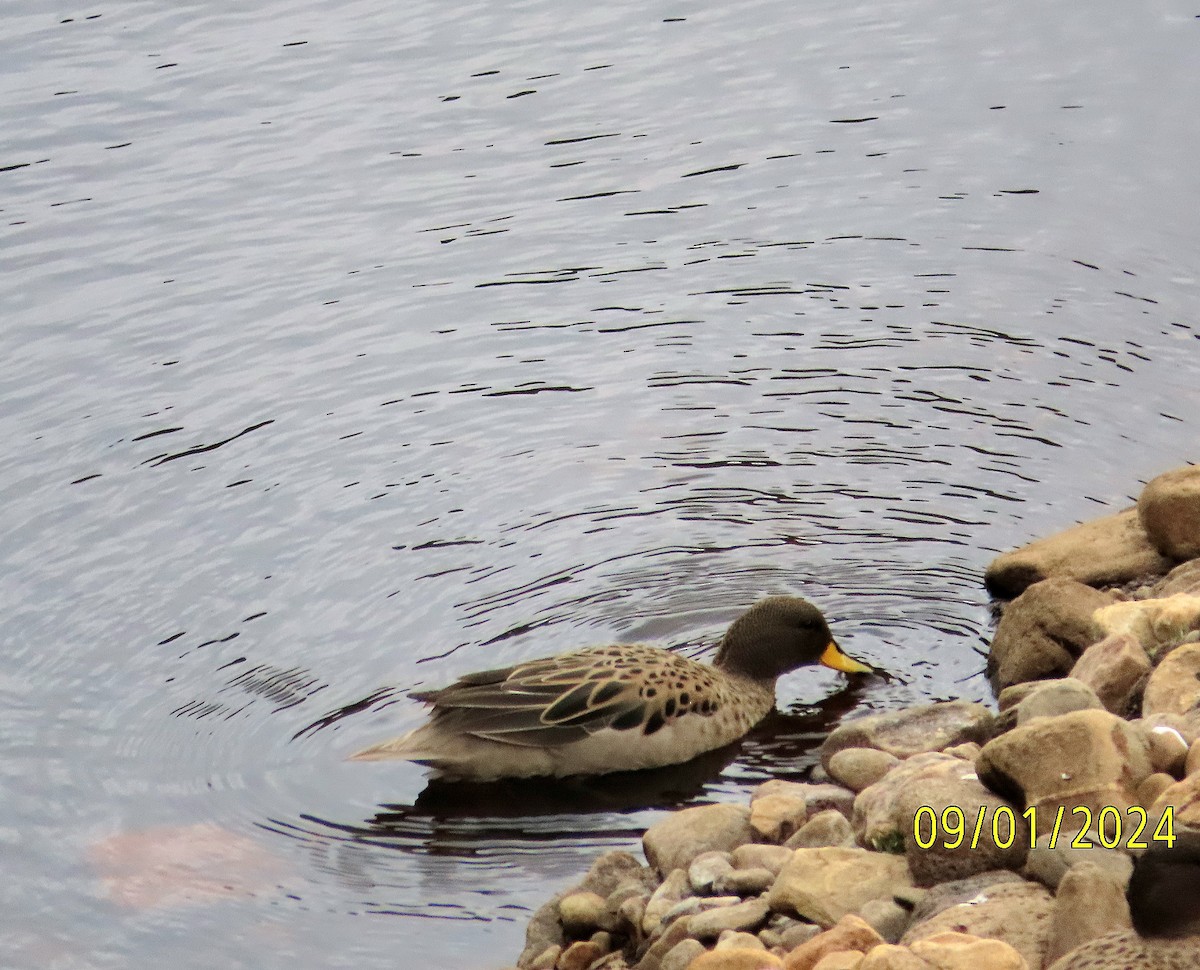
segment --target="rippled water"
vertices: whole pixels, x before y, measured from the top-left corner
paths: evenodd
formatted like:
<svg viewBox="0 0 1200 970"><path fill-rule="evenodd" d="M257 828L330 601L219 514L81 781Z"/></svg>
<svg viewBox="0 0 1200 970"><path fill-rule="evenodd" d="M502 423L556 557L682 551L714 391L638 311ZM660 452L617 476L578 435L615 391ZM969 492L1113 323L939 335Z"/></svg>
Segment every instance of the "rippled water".
<svg viewBox="0 0 1200 970"><path fill-rule="evenodd" d="M0 39L0 487L3 491L0 835L5 863L0 962L13 967L492 967L516 958L528 910L579 875L596 850L629 846L664 807L696 799L737 799L768 774L802 778L824 733L844 714L943 697L989 698L982 671L989 617L979 575L996 550L1127 503L1147 477L1196 457L1200 404L1195 74L1200 18L1184 3L1051 8L1030 1L984 8L929 3L571 4L112 4L75 10L13 0ZM804 671L781 683L780 712L739 748L661 776L429 791L415 765L345 764L346 753L420 721L405 692L468 672L613 638L647 640L697 655L758 595L789 590L817 600L849 650L906 677L847 692L833 673Z"/></svg>

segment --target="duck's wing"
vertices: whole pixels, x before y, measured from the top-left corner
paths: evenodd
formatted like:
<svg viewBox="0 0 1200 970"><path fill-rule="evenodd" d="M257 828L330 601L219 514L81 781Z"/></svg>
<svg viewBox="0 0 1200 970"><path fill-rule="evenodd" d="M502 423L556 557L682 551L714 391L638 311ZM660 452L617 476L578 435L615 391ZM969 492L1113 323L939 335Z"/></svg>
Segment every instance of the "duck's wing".
<svg viewBox="0 0 1200 970"><path fill-rule="evenodd" d="M712 669L659 648L624 646L611 648L595 648L465 676L449 687L412 696L433 706L431 728L521 746L559 745L581 740L605 728L650 734L686 712L714 713Z"/></svg>

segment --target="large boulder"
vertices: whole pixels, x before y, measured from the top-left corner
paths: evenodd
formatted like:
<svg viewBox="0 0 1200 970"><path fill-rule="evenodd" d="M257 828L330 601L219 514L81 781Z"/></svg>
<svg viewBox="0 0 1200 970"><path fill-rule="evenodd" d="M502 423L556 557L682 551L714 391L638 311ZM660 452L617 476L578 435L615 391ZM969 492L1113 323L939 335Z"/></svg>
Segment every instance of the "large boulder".
<svg viewBox="0 0 1200 970"><path fill-rule="evenodd" d="M1143 490L1138 500L1137 511L1142 527L1158 551L1174 560L1185 560L1200 557L1200 467L1188 466L1167 472L1151 480Z"/></svg>
<svg viewBox="0 0 1200 970"><path fill-rule="evenodd" d="M822 765L828 772L833 754L849 748L872 748L903 759L925 752L939 751L945 747L969 741L982 741L988 736L993 716L983 704L959 700L934 703L902 710L870 715L843 723L828 736L821 746Z"/></svg>
<svg viewBox="0 0 1200 970"><path fill-rule="evenodd" d="M1193 730L1200 729L1200 643L1187 643L1169 653L1150 676L1143 698L1143 715L1147 717L1160 714L1173 714L1181 716Z"/></svg>
<svg viewBox="0 0 1200 970"><path fill-rule="evenodd" d="M974 765L952 755L940 752L931 752L917 755L900 763L879 781L860 792L855 800L852 821L855 834L864 845L901 847L912 833L911 816L906 819L901 804L906 792L917 791L943 781L952 785L977 776Z"/></svg>
<svg viewBox="0 0 1200 970"><path fill-rule="evenodd" d="M985 585L994 595L1005 598L1018 596L1031 585L1050 578L1066 578L1091 586L1117 586L1142 578L1160 576L1172 567L1173 561L1163 556L1143 528L1136 508L1130 508L1117 514L1086 522L1002 555L991 563L985 573Z"/></svg>
<svg viewBox="0 0 1200 970"><path fill-rule="evenodd" d="M1190 633L1200 629L1200 594L1177 594L1169 597L1113 603L1098 609L1093 616L1093 622L1097 631L1103 636L1125 634L1134 635L1152 658L1157 659L1187 638Z"/></svg>
<svg viewBox="0 0 1200 970"><path fill-rule="evenodd" d="M1094 815L1108 804L1123 812L1136 802L1136 788L1153 770L1146 733L1105 710L1080 710L1059 716L1036 719L992 740L982 750L976 765L980 780L998 794L1016 803L1036 808L1037 834L1052 828L1058 807L1065 807L1069 824L1075 808L1088 808Z"/></svg>
<svg viewBox="0 0 1200 970"><path fill-rule="evenodd" d="M1151 669L1150 658L1138 639L1130 634L1114 634L1088 647L1073 667L1070 678L1081 682L1092 690L1107 710L1123 716L1131 712L1135 704L1138 688L1143 684Z"/></svg>
<svg viewBox="0 0 1200 970"><path fill-rule="evenodd" d="M1057 578L1041 581L1029 587L1007 607L995 633L988 659L988 672L1000 688L1028 681L1066 676L1086 648L1099 639L1093 623L1093 614L1099 609L1112 603L1113 597L1070 579Z"/></svg>

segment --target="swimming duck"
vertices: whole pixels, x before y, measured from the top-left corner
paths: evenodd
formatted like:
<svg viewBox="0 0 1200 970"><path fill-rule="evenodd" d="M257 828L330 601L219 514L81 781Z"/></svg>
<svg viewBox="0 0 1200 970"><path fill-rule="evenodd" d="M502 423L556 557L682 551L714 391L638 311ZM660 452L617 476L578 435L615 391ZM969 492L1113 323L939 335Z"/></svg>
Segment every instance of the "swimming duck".
<svg viewBox="0 0 1200 970"><path fill-rule="evenodd" d="M1076 947L1053 964L1049 970L1196 970L1200 965L1200 833L1183 829L1177 842L1172 848L1156 843L1136 860L1126 893L1133 929L1107 934Z"/></svg>
<svg viewBox="0 0 1200 970"><path fill-rule="evenodd" d="M796 668L817 663L854 675L877 671L840 651L820 610L799 597L776 596L761 600L729 626L711 666L659 648L631 643L596 647L464 676L446 688L410 695L432 707L430 721L405 735L352 754L351 760L406 759L432 766L435 777L476 781L548 775L600 774L680 763L741 738L774 707L776 678Z"/></svg>

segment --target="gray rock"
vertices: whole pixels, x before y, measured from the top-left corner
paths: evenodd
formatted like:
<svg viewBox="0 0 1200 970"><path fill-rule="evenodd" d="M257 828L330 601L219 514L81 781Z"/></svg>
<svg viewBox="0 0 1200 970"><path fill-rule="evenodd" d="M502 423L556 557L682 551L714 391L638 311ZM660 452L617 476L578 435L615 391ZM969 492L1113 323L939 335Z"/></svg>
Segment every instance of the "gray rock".
<svg viewBox="0 0 1200 970"><path fill-rule="evenodd" d="M856 844L853 830L850 823L842 813L832 808L816 814L784 844L787 849L831 847L837 846L850 847Z"/></svg>
<svg viewBox="0 0 1200 970"><path fill-rule="evenodd" d="M890 769L899 763L900 759L893 754L873 748L852 747L838 751L831 756L828 769L831 776L854 792L859 792L880 780Z"/></svg>
<svg viewBox="0 0 1200 970"><path fill-rule="evenodd" d="M652 934L665 915L669 911L681 900L690 894L690 885L687 871L683 869L676 869L671 871L661 884L656 888L646 904L641 922L644 932L648 935Z"/></svg>
<svg viewBox="0 0 1200 970"><path fill-rule="evenodd" d="M989 565L985 573L985 585L996 597L1009 598L1017 596L1036 583L1054 578L1066 579L1091 586L1119 586L1145 577L1160 576L1171 568L1172 562L1160 554L1142 526L1136 509L1130 508L1120 513L1083 523L1000 556Z"/></svg>
<svg viewBox="0 0 1200 970"><path fill-rule="evenodd" d="M689 884L693 892L699 895L711 895L718 891L714 887L734 871L730 852L710 851L696 856L690 864L687 871Z"/></svg>
<svg viewBox="0 0 1200 970"><path fill-rule="evenodd" d="M1059 578L1044 580L1029 587L1007 607L994 635L988 659L988 673L1001 689L1025 681L1061 677L1068 674L1083 651L1099 638L1091 620L1096 610L1113 602L1113 597L1072 580Z"/></svg>
<svg viewBox="0 0 1200 970"><path fill-rule="evenodd" d="M785 950L789 952L814 938L822 932L822 928L816 924L797 921L792 925L782 930L780 934L781 938L781 944Z"/></svg>
<svg viewBox="0 0 1200 970"><path fill-rule="evenodd" d="M734 905L711 909L690 917L688 924L688 932L694 937L701 940L714 939L724 930L747 931L756 929L767 919L770 909L765 899L756 898Z"/></svg>
<svg viewBox="0 0 1200 970"><path fill-rule="evenodd" d="M1068 678L1033 682L1008 688L1001 694L1009 699L1009 706L997 716L993 734L998 735L1028 722L1037 717L1055 716L1077 710L1104 709L1104 705L1091 687L1078 680ZM1012 692L1020 688L1029 688L1021 693L1020 699L1012 704Z"/></svg>
<svg viewBox="0 0 1200 970"><path fill-rule="evenodd" d="M661 970L661 961L677 944L688 937L688 920L678 920L668 925L664 923L664 929L658 937L651 942L635 966L635 970Z"/></svg>
<svg viewBox="0 0 1200 970"><path fill-rule="evenodd" d="M1142 527L1158 551L1174 560L1187 560L1200 557L1200 467L1188 466L1161 474L1150 481L1139 496L1137 511Z"/></svg>
<svg viewBox="0 0 1200 970"><path fill-rule="evenodd" d="M1006 869L976 874L965 879L954 880L914 893L906 891L896 895L896 899L907 899L913 902L911 918L914 924L924 922L946 910L965 903L987 892L996 885L1024 883L1022 877Z"/></svg>
<svg viewBox="0 0 1200 970"><path fill-rule="evenodd" d="M911 912L892 900L877 899L869 901L862 906L859 915L885 940L890 943L896 943L903 935L908 928L912 920Z"/></svg>
<svg viewBox="0 0 1200 970"><path fill-rule="evenodd" d="M904 759L923 752L939 751L948 746L970 741L983 741L988 737L993 716L982 704L964 701L947 701L862 717L842 724L829 735L821 746L821 760L827 771L833 754L848 748L874 748Z"/></svg>
<svg viewBox="0 0 1200 970"><path fill-rule="evenodd" d="M643 837L643 849L651 865L661 874L677 868L687 868L695 857L706 851L731 851L739 845L752 841L753 833L749 823L749 810L741 806L726 804L716 804L687 808L673 813L647 830Z"/></svg>
<svg viewBox="0 0 1200 970"><path fill-rule="evenodd" d="M773 883L777 874L766 868L733 870L721 879L718 885L722 892L734 894L741 896L751 896L758 895L768 890Z"/></svg>
<svg viewBox="0 0 1200 970"><path fill-rule="evenodd" d="M1148 598L1165 598L1181 593L1200 593L1200 558L1195 558L1180 564L1148 590Z"/></svg>

